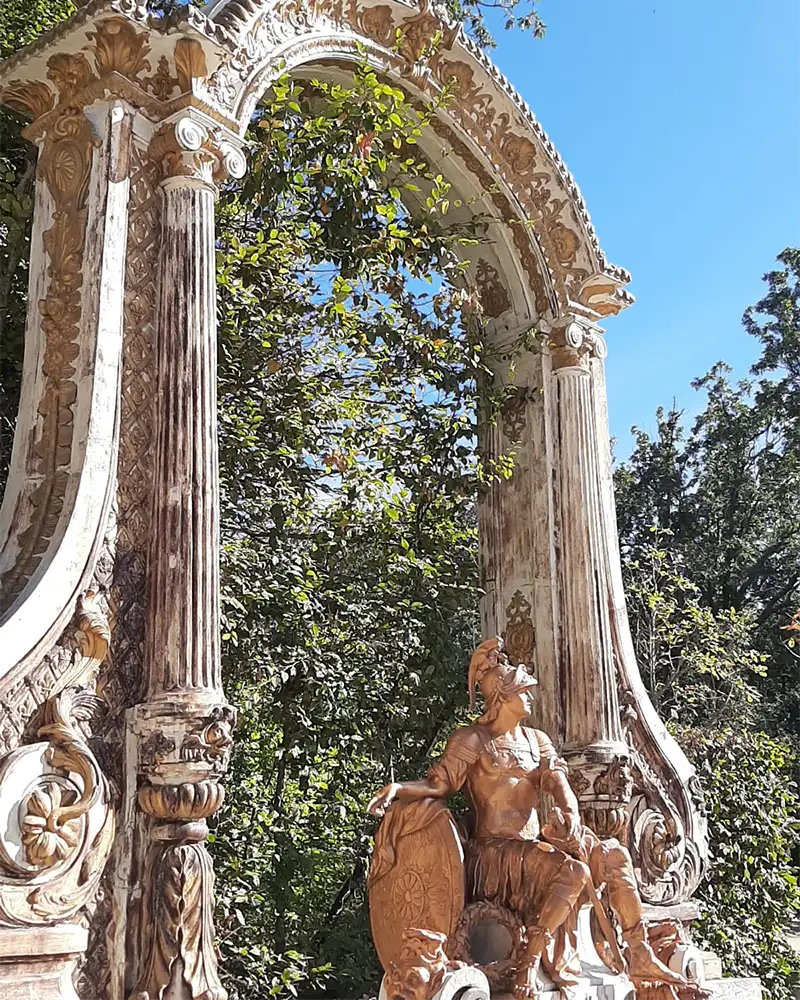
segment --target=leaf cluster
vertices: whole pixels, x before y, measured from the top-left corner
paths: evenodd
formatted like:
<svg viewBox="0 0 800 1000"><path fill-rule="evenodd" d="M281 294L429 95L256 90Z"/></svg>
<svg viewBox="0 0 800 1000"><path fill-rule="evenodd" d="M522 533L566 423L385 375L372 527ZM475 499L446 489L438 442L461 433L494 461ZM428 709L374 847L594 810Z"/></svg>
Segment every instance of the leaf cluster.
<svg viewBox="0 0 800 1000"><path fill-rule="evenodd" d="M728 974L759 976L769 1000L793 1000L800 977L800 956L783 940L787 928L800 917L800 892L795 861L800 847L800 801L796 781L799 766L796 752L788 743L747 731L683 729L677 733L681 745L698 770L707 797L712 875L702 883L697 895L704 914L694 926L697 941L719 955Z"/></svg>

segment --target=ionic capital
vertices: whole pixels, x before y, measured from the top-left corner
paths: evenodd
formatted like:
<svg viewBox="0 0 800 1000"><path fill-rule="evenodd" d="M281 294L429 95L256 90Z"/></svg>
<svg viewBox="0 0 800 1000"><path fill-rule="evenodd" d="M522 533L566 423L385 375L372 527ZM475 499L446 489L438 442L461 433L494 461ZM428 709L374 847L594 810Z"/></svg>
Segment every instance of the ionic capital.
<svg viewBox="0 0 800 1000"><path fill-rule="evenodd" d="M241 143L233 133L209 121L203 121L197 114L183 113L178 117L162 124L153 135L149 148L150 157L161 165L164 182L172 182L182 178L203 183L211 186L227 179L238 179L244 176L248 164Z"/></svg>
<svg viewBox="0 0 800 1000"><path fill-rule="evenodd" d="M591 358L604 359L607 354L607 347L600 328L582 317L571 316L562 318L554 324L548 334L548 342L553 360L554 370L570 367L587 367Z"/></svg>

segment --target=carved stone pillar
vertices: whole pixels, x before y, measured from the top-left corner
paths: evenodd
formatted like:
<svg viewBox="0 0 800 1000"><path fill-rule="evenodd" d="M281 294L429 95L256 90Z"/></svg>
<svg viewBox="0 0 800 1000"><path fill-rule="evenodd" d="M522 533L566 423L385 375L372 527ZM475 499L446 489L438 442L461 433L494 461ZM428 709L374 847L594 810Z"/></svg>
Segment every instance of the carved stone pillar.
<svg viewBox="0 0 800 1000"><path fill-rule="evenodd" d="M147 700L133 711L133 730L138 744L139 808L151 819L139 927L142 961L133 995L139 1000L160 1000L165 989L177 1000L226 997L218 978L213 925L213 870L204 842L207 818L220 808L225 793L219 781L231 743L233 712L224 702L219 663L219 497L216 402L216 301L214 225L215 179L227 172L241 177L245 164L241 153L196 117L184 115L160 128L150 145L151 155L164 166L157 348L159 406L149 569L148 623L146 645Z"/></svg>
<svg viewBox="0 0 800 1000"><path fill-rule="evenodd" d="M632 785L627 748L620 718L612 629L600 463L593 378L588 359L593 354L602 358L606 348L597 328L572 320L552 333L554 431L556 459L555 471L556 545L560 615L560 660L564 729L564 753L570 763L575 787L585 819L601 837L624 837Z"/></svg>

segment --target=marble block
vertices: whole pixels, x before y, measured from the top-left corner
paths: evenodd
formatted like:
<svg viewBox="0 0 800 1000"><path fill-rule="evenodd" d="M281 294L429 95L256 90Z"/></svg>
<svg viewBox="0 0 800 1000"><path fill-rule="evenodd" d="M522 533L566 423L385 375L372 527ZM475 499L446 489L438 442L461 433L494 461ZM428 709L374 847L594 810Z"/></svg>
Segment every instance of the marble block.
<svg viewBox="0 0 800 1000"><path fill-rule="evenodd" d="M706 981L705 988L711 992L713 1000L762 1000L763 995L760 980L756 978L736 978L732 977Z"/></svg>
<svg viewBox="0 0 800 1000"><path fill-rule="evenodd" d="M4 1000L80 1000L73 986L73 975L79 955L85 951L87 943L87 931L79 925L64 924L50 927L0 928L0 997Z"/></svg>

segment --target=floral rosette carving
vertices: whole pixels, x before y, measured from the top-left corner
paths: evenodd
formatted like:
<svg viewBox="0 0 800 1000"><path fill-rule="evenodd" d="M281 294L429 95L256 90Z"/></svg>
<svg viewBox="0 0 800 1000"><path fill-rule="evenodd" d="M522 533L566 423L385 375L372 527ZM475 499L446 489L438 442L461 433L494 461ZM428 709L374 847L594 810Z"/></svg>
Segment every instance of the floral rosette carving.
<svg viewBox="0 0 800 1000"><path fill-rule="evenodd" d="M80 816L63 816L73 803L74 795L55 780L46 780L29 795L23 803L21 820L22 840L28 862L35 868L49 868L65 860L77 849L83 825Z"/></svg>
<svg viewBox="0 0 800 1000"><path fill-rule="evenodd" d="M108 649L109 629L102 607L91 592L79 601L74 657L43 706L38 731L39 742L23 745L0 760L0 870L4 885L0 900L0 922L15 925L40 925L70 919L90 903L96 891L113 843L114 821L109 785L84 735L105 707L86 685L91 684ZM19 787L27 788L20 802Z"/></svg>

